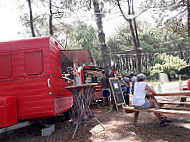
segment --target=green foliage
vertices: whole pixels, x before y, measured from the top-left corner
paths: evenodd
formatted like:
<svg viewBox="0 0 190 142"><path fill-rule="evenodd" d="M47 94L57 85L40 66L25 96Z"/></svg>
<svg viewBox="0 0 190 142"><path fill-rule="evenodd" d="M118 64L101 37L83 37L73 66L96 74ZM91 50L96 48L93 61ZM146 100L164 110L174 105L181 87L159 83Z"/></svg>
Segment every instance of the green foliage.
<svg viewBox="0 0 190 142"><path fill-rule="evenodd" d="M165 63L165 59L161 56L156 56L158 57L154 58L154 64L160 64L161 65Z"/></svg>
<svg viewBox="0 0 190 142"><path fill-rule="evenodd" d="M60 41L63 36L65 31L68 26L64 21L65 21L65 16L70 16L71 12L74 11L74 6L76 5L76 1L74 0L63 0L65 1L59 0L52 0L52 5L53 23L53 28L54 36ZM33 17L34 31L36 36L48 36L49 34L49 10L50 12L49 5L49 1L42 0L38 1L34 1L32 0L31 3L31 5ZM23 30L18 33L21 34L25 36L26 37L32 37L30 26L29 8L28 5L27 1L19 0L19 4L18 6L20 10L20 20L23 26Z"/></svg>
<svg viewBox="0 0 190 142"><path fill-rule="evenodd" d="M133 40L131 34L130 28L128 23L125 23L117 28L116 32L110 37L109 38L108 42L107 42L109 47L110 47L112 52L126 50L134 50ZM140 21L138 21L138 33L140 44L140 45L143 49L143 52L152 52L156 53L155 45L161 42L163 42L162 39L162 33L160 33L155 29L151 29L149 25L151 23L144 23ZM166 51L166 49L164 49L162 50Z"/></svg>
<svg viewBox="0 0 190 142"><path fill-rule="evenodd" d="M92 48L94 44L97 40L96 34L96 30L91 26L90 26L85 23L81 21L76 21L72 23L72 31L70 31L70 39L69 44L71 48L79 48L88 49Z"/></svg>
<svg viewBox="0 0 190 142"><path fill-rule="evenodd" d="M92 56L97 61L101 60L101 52L99 48L98 49L99 44L98 39L96 35L97 31L91 26L90 26L85 23L81 21L76 21L72 23L70 30L67 34L68 39L67 43L68 42L67 48L72 49L85 49L89 50Z"/></svg>
<svg viewBox="0 0 190 142"><path fill-rule="evenodd" d="M108 47L110 48L111 52L117 52L123 50L129 50L133 48L134 48L133 45L132 39L130 31L128 24L122 24L122 25L118 27L115 33L116 34L111 35L108 40L107 43Z"/></svg>
<svg viewBox="0 0 190 142"><path fill-rule="evenodd" d="M143 31L140 35L139 33L140 37L140 44L142 48L143 46L143 50L146 52L156 52L156 50L154 46L156 45L154 44L157 44L161 42L161 36L157 32L150 29L150 30Z"/></svg>
<svg viewBox="0 0 190 142"><path fill-rule="evenodd" d="M143 0L142 3L141 8L144 9L148 9L152 7L157 8L153 10L151 14L153 19L155 20L156 28L159 30L157 31L163 33L164 40L171 40L180 38L185 36L184 33L187 32L188 27L187 24L187 19L188 15L187 8L187 1L183 0L173 1L175 0Z"/></svg>
<svg viewBox="0 0 190 142"><path fill-rule="evenodd" d="M169 79L175 78L175 73L181 69L187 66L187 64L184 60L179 58L180 57L175 57L171 55L161 54L159 55L157 55L154 60L155 65L149 69L150 75L153 76L158 76L159 73L162 72L166 73L168 75Z"/></svg>

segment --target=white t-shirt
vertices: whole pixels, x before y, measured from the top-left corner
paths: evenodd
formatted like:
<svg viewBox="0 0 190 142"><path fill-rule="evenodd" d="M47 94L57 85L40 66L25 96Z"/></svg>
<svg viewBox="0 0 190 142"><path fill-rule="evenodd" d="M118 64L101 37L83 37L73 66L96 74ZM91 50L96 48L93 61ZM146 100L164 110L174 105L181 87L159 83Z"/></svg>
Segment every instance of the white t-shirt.
<svg viewBox="0 0 190 142"><path fill-rule="evenodd" d="M75 84L77 85L81 85L82 84L81 77L77 74L74 78Z"/></svg>
<svg viewBox="0 0 190 142"><path fill-rule="evenodd" d="M134 90L133 101L132 102L134 106L141 106L145 103L146 89L146 83L144 82L136 82L135 85Z"/></svg>

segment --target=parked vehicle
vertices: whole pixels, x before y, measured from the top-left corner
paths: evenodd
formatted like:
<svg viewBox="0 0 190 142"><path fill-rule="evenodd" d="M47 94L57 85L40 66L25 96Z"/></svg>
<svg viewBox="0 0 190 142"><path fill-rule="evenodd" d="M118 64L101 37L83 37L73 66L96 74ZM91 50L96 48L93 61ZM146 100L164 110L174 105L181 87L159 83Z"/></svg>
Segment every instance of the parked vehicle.
<svg viewBox="0 0 190 142"><path fill-rule="evenodd" d="M95 92L96 98L97 99L102 99L103 97L101 83L100 79L102 75L102 71L105 69L101 67L91 66L81 66L83 67L79 67L78 71L80 76L81 76L81 79L83 84L92 83L98 83L98 86L97 84ZM113 69L113 73L116 78L117 76L115 69L114 71Z"/></svg>
<svg viewBox="0 0 190 142"><path fill-rule="evenodd" d="M65 78L68 74L67 70L69 66L73 66L75 64L86 62L92 62L92 59L90 55L88 50L66 50L54 37L50 36L48 37L27 39L23 40L3 42L0 43L0 109L0 128L2 128L14 125L21 121L30 120L34 120L44 118L53 117L71 110L73 103L73 98L72 93L68 90L64 88L73 84L73 81Z"/></svg>
<svg viewBox="0 0 190 142"><path fill-rule="evenodd" d="M103 98L102 93L102 89L100 79L101 75L102 77L102 72L103 68L102 67L88 66L81 66L83 67L79 67L79 75L81 76L81 80L83 84L92 83L98 83L98 86L97 84L95 92L96 98L97 99L101 99Z"/></svg>

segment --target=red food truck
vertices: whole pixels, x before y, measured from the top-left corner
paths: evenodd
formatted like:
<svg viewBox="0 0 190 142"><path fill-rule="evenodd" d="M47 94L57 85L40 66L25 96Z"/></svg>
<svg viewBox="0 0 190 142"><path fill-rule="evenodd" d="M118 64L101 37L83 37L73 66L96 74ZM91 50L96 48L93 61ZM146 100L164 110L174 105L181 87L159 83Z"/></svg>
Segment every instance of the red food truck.
<svg viewBox="0 0 190 142"><path fill-rule="evenodd" d="M73 104L73 98L72 93L68 90L64 88L71 85L73 80L69 81L63 77L63 73L68 74L67 70L69 66L72 67L74 62L75 64L82 63L89 63L93 61L88 50L66 50L54 37L50 36L48 37L27 39L23 40L4 42L0 43L0 109L0 128L7 127L16 124L21 121L38 119L57 116L71 109Z"/></svg>
<svg viewBox="0 0 190 142"><path fill-rule="evenodd" d="M102 72L103 68L102 67L90 66L81 66L83 67L79 67L78 70L79 74L81 77L82 84L94 83L98 83L98 85L96 87L95 91L96 99L102 99L103 97L101 84L100 79L101 75L102 77Z"/></svg>
<svg viewBox="0 0 190 142"><path fill-rule="evenodd" d="M81 66L83 67L79 67L78 70L79 74L81 77L82 82L83 84L94 83L98 83L98 86L97 84L95 92L96 98L97 99L102 99L103 97L102 89L101 84L101 83L100 79L102 75L102 71L105 69L101 67L91 66ZM114 76L115 77L117 78L117 75L115 70L112 71Z"/></svg>

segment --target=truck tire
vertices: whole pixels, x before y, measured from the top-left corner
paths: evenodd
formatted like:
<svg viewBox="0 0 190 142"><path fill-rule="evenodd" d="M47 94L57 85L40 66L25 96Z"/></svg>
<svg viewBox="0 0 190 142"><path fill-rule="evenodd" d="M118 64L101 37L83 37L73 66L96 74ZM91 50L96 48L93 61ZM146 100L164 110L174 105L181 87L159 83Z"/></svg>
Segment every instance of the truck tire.
<svg viewBox="0 0 190 142"><path fill-rule="evenodd" d="M7 132L3 132L5 133L1 133L0 136L0 140L4 139L8 136Z"/></svg>

